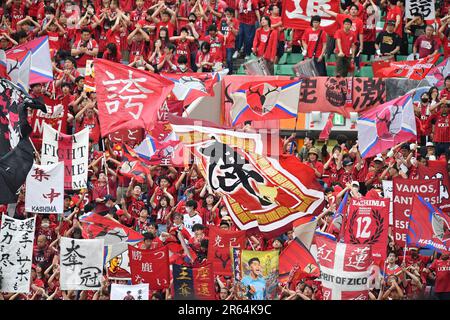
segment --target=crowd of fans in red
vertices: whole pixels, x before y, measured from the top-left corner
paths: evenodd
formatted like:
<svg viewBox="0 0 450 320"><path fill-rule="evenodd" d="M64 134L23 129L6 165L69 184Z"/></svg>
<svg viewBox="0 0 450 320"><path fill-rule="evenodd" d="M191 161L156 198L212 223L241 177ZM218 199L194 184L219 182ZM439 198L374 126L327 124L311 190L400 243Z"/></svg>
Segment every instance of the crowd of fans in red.
<svg viewBox="0 0 450 320"><path fill-rule="evenodd" d="M139 246L147 249L159 247L170 241L178 242L178 232L182 234L195 255L188 263L182 247L179 253L181 262L200 266L206 258L209 225L232 230L236 228L222 200L222 194L213 192L194 165L183 169L166 166L154 166L143 185L118 174L122 150L107 139L100 139L95 93L84 93L84 70L87 60L100 57L156 72L207 72L227 65L232 71L232 60L236 53L247 56L252 52L275 63L286 48L307 51L311 57L311 43L317 30L309 29L303 35L294 30L292 42L285 42L280 15L281 0L229 0L143 1L117 0L89 1L9 0L1 2L0 48L4 50L42 35L48 35L54 63L55 81L45 85L34 84L29 93L34 97L45 95L60 97L69 108L68 133L76 132L86 127L91 127L90 140L89 188L78 193L65 194L64 215L38 215L34 250L31 292L27 295L0 293L0 299L109 299L110 281L105 278L102 290L95 292L60 291L58 282L59 272L58 241L61 236L82 238L82 228L78 219L81 214L93 211L117 221L144 234L144 240ZM417 167L426 165L429 160L449 160L450 135L449 126L450 81L448 77L444 89L433 88L422 96L415 108L419 134L417 143L400 145L372 159L361 159L356 142L341 134L330 152L326 144L320 149L316 147L314 137L305 138L303 148L296 149L295 134L284 139L283 151L294 153L313 168L326 196L326 209L319 217L319 229L334 234L339 233L330 222L346 191L356 198L367 194L376 196L382 193L381 181L396 177L417 178ZM450 272L437 271L441 265L449 266L448 255L423 256L417 248L412 248L403 261L403 248L396 247L391 237L385 279L381 288L370 291L372 299L411 299L431 297L429 286L435 294L450 294ZM395 21L394 30L400 38L394 41L400 46L405 32L417 37L419 56L429 55L421 44L429 32L420 18L408 23L401 17L403 1L398 1L399 6L384 1L380 3L354 1L348 6L349 16L339 13L336 19L342 23L348 18L356 24L363 53L373 44L373 50L380 50L371 15L381 8L387 12L387 19ZM305 279L294 286L279 288L279 299L321 299L320 281ZM255 234L247 238L247 248L255 250L282 249L294 238L291 231L275 239L264 239L262 234ZM434 26L433 50L443 46L445 57L449 53L447 20L438 18L427 25ZM230 300L238 297L230 278L217 278L217 298ZM24 190L21 190L14 217L23 219L33 215L24 211ZM171 292L152 292L152 299L171 299ZM448 5L436 6L436 17L445 16ZM108 170L101 164L105 152ZM252 130L248 124L245 130Z"/></svg>

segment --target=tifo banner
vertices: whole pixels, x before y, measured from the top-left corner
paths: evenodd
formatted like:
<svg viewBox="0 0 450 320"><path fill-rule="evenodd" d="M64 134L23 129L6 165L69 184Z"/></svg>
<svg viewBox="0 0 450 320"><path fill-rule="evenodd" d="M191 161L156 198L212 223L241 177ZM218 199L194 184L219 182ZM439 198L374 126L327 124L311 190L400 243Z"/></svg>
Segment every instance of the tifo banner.
<svg viewBox="0 0 450 320"><path fill-rule="evenodd" d="M40 110L34 110L31 119L30 123L33 129L31 134L31 138L37 149L41 147L43 132L43 123L50 125L54 129L59 132L66 133L67 123L67 119L68 109L62 103L60 99L51 99L45 96L44 97L44 102L47 109L47 113L44 113Z"/></svg>
<svg viewBox="0 0 450 320"><path fill-rule="evenodd" d="M104 136L121 129L130 129L143 128L150 131L156 122L158 109L164 102L174 85L172 82L156 74L140 70L117 63L102 59L94 59L95 75L101 134Z"/></svg>
<svg viewBox="0 0 450 320"><path fill-rule="evenodd" d="M134 147L140 143L144 138L144 130L141 128L137 128L135 129L124 129L118 130L113 132L108 135L108 139L114 144L121 144L123 143L132 147Z"/></svg>
<svg viewBox="0 0 450 320"><path fill-rule="evenodd" d="M61 290L96 290L100 289L103 276L103 249L104 243L103 239L96 239L82 240L63 237L60 240L60 280Z"/></svg>
<svg viewBox="0 0 450 320"><path fill-rule="evenodd" d="M321 272L320 278L323 286L323 300L368 300L370 267L372 263L371 245L358 245L334 242L324 237L316 237L317 252L317 256Z"/></svg>
<svg viewBox="0 0 450 320"><path fill-rule="evenodd" d="M174 264L173 266L173 270L174 300L214 300L215 298L214 275L211 263L206 265L206 266L195 268Z"/></svg>
<svg viewBox="0 0 450 320"><path fill-rule="evenodd" d="M110 300L149 300L149 284L126 285L113 283L111 285L111 293Z"/></svg>
<svg viewBox="0 0 450 320"><path fill-rule="evenodd" d="M129 257L128 250L111 259L111 260L107 261L105 265L106 267L108 279L115 280L131 280L131 272L129 262Z"/></svg>
<svg viewBox="0 0 450 320"><path fill-rule="evenodd" d="M414 210L412 212L407 237L407 243L417 247L425 248L445 253L450 253L450 217L448 214L444 213L419 196L415 196L413 200L413 206Z"/></svg>
<svg viewBox="0 0 450 320"><path fill-rule="evenodd" d="M35 217L24 220L20 220L12 218L3 213L0 234L0 255L1 259L0 270L0 291L8 293L29 293L31 281L31 273L34 237L35 237Z"/></svg>
<svg viewBox="0 0 450 320"><path fill-rule="evenodd" d="M435 0L406 0L405 5L405 18L411 19L415 18L415 15L420 14L422 15L424 20L431 20L435 19Z"/></svg>
<svg viewBox="0 0 450 320"><path fill-rule="evenodd" d="M336 12L340 12L340 4L339 0L283 0L282 5L282 21L285 28L301 29L304 30L310 27L311 17L317 15L321 16L321 27L329 27L335 22L335 18L320 10L320 6L322 6L326 9Z"/></svg>
<svg viewBox="0 0 450 320"><path fill-rule="evenodd" d="M44 124L44 130L41 157L41 164L46 165L56 163L61 161L64 162L64 177L64 188L67 190L79 190L87 187L88 163L89 128L86 128L73 135L68 135L58 132L47 124Z"/></svg>
<svg viewBox="0 0 450 320"><path fill-rule="evenodd" d="M425 80L412 80L404 78L384 78L383 81L385 82L386 90L386 101L394 100L401 96L408 94L419 91L416 89L428 86L428 82Z"/></svg>
<svg viewBox="0 0 450 320"><path fill-rule="evenodd" d="M95 213L90 212L80 217L80 221L82 226L83 237L86 239L103 239L105 247L105 263L127 250L129 244L136 244L143 240L143 236L138 232L125 226L122 224Z"/></svg>
<svg viewBox="0 0 450 320"><path fill-rule="evenodd" d="M305 113L313 111L332 112L337 113L349 118L351 112L361 112L386 101L386 87L384 79L372 78L350 78L322 77L312 77L302 79L301 84L298 112ZM228 126L232 126L233 120L231 116L234 101L232 93L237 91L240 87L246 83L252 83L260 81L267 81L290 80L290 77L282 76L225 76L222 82L222 109L224 117L223 123Z"/></svg>
<svg viewBox="0 0 450 320"><path fill-rule="evenodd" d="M351 244L366 244L371 246L374 260L383 261L386 259L386 251L388 239L388 229L389 225L388 220L390 200L386 199L354 199L350 205L347 220L344 238L345 242Z"/></svg>
<svg viewBox="0 0 450 320"><path fill-rule="evenodd" d="M445 77L449 74L450 74L450 59L448 58L447 58L429 72L426 76L426 80L428 81L429 85L433 86L442 87L444 84Z"/></svg>
<svg viewBox="0 0 450 320"><path fill-rule="evenodd" d="M139 183L144 183L146 177L150 172L149 166L146 160L142 157L136 152L128 146L122 143L123 156L122 154L122 162L119 168L119 173L124 176L129 178L133 178Z"/></svg>
<svg viewBox="0 0 450 320"><path fill-rule="evenodd" d="M28 212L49 214L56 213L60 214L64 212L64 162L58 162L58 163L47 165L40 165L34 164L27 177L26 183L25 204L25 210Z"/></svg>
<svg viewBox="0 0 450 320"><path fill-rule="evenodd" d="M295 283L304 278L315 278L320 276L320 269L315 259L310 252L300 240L296 238L287 245L282 251L279 258L279 281Z"/></svg>
<svg viewBox="0 0 450 320"><path fill-rule="evenodd" d="M432 70L435 64L438 60L440 55L439 53L416 60L408 61L391 61L379 62L372 65L373 71L375 77L383 78L385 77L390 78L401 77L410 79L415 80L421 80L425 78L428 73Z"/></svg>
<svg viewBox="0 0 450 320"><path fill-rule="evenodd" d="M394 237L395 243L403 247L404 247L411 213L413 208L413 198L415 195L419 195L434 205L440 203L440 198L439 181L434 179L432 180L421 180L403 179L393 178L393 189Z"/></svg>
<svg viewBox="0 0 450 320"><path fill-rule="evenodd" d="M245 248L246 239L246 235L245 231L235 231L223 230L215 226L210 226L209 231L208 256L208 260L212 263L214 274L230 276L232 275L232 266L230 252L230 248Z"/></svg>
<svg viewBox="0 0 450 320"><path fill-rule="evenodd" d="M240 250L242 249L231 248L231 250L233 261L233 274L234 280L240 284L240 294L245 296L250 300L270 300L274 299L278 285L279 265L279 254L278 250L264 251Z"/></svg>
<svg viewBox="0 0 450 320"><path fill-rule="evenodd" d="M262 232L276 231L308 213L312 213L323 203L323 193L318 191L320 187L316 185L315 175L310 167L302 163L294 156L281 156L279 161L270 157L266 157L252 151L247 151L243 148L247 134L242 132L222 131L212 128L207 128L216 134L207 136L186 134L179 130L177 125L173 125L174 129L180 140L185 146L190 147L196 158L198 168L214 191L219 191L223 193L225 203L234 221L241 230L246 230L257 227ZM190 130L201 131L206 129L192 126Z"/></svg>
<svg viewBox="0 0 450 320"><path fill-rule="evenodd" d="M138 249L132 246L128 247L129 258L133 284L148 283L151 290L161 290L169 287L170 278L169 263L169 253L167 247L151 250Z"/></svg>
<svg viewBox="0 0 450 320"><path fill-rule="evenodd" d="M393 184L392 180L383 180L382 183L384 198L390 199L389 200L390 204L389 209L389 225L392 226L393 224Z"/></svg>
<svg viewBox="0 0 450 320"><path fill-rule="evenodd" d="M233 126L249 120L254 121L259 121L292 118L297 116L298 110L297 104L293 103L299 100L301 80L284 80L266 81L265 80L248 82L243 84L235 91L231 93L233 104L231 111L231 118Z"/></svg>
<svg viewBox="0 0 450 320"><path fill-rule="evenodd" d="M418 166L419 179L435 179L439 180L440 188L440 198L441 202L438 206L440 209L446 212L450 212L450 178L447 171L447 165L446 161L438 161L429 160L426 166Z"/></svg>
<svg viewBox="0 0 450 320"><path fill-rule="evenodd" d="M363 158L368 158L373 156L395 146L400 143L417 139L416 120L415 121L414 109L411 97L406 95L373 108L361 114L357 121L359 149Z"/></svg>

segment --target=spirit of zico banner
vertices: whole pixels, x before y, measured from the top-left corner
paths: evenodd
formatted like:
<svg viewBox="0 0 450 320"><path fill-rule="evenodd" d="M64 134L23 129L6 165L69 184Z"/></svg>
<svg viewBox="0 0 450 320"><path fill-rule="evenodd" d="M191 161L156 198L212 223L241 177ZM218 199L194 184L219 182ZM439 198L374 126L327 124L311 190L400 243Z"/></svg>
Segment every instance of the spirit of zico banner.
<svg viewBox="0 0 450 320"><path fill-rule="evenodd" d="M374 259L385 261L386 257L386 252L388 236L389 216L389 211L390 199L359 199L357 200L353 200L350 206L346 225L345 236L345 243L356 244L367 244L372 246L372 255Z"/></svg>
<svg viewBox="0 0 450 320"><path fill-rule="evenodd" d="M278 284L279 266L279 254L278 250L266 251L261 251L243 250L235 248L231 248L231 253L233 261L233 273L235 282L239 284L238 288L239 288L238 296L245 296L250 300L273 300L275 296Z"/></svg>
<svg viewBox="0 0 450 320"><path fill-rule="evenodd" d="M439 180L434 179L424 180L399 179L395 178L393 180L393 209L394 227L395 243L403 247L405 245L412 206L413 199L416 194L420 196L433 205L440 204L440 191Z"/></svg>

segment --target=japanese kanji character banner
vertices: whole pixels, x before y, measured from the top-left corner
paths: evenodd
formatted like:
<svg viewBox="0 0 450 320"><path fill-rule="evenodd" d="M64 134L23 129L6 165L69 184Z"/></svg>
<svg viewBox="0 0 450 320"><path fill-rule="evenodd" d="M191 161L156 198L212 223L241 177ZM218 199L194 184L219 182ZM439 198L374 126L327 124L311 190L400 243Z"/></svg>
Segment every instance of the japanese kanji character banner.
<svg viewBox="0 0 450 320"><path fill-rule="evenodd" d="M337 243L324 237L316 237L317 257L320 266L321 274L320 278L323 286L323 300L368 300L370 267L372 264L372 259L371 246L367 244L354 245L354 244Z"/></svg>
<svg viewBox="0 0 450 320"><path fill-rule="evenodd" d="M437 161L429 160L428 162L428 166L419 166L418 168L419 178L427 180L430 179L437 179L440 184L440 197L441 203L438 207L445 212L450 212L450 178L447 172L447 164L445 161L435 160Z"/></svg>
<svg viewBox="0 0 450 320"><path fill-rule="evenodd" d="M287 28L300 29L304 30L311 26L310 25L311 17L318 15L321 17L321 27L328 27L334 24L335 18L320 10L321 5L322 6L327 9L338 13L340 9L339 0L283 0L282 5L283 10L282 15L283 26Z"/></svg>
<svg viewBox="0 0 450 320"><path fill-rule="evenodd" d="M2 221L0 233L0 291L10 293L28 293L30 289L33 246L35 231L35 217L24 220L13 219L5 214L2 217Z"/></svg>
<svg viewBox="0 0 450 320"><path fill-rule="evenodd" d="M78 190L87 187L88 163L89 128L86 128L73 135L68 135L60 133L47 124L44 124L44 130L42 147L41 152L41 164L46 165L53 164L63 160L64 164L64 189L69 190Z"/></svg>
<svg viewBox="0 0 450 320"><path fill-rule="evenodd" d="M435 0L406 0L405 5L405 18L412 19L417 14L421 14L425 20L430 20L435 19Z"/></svg>
<svg viewBox="0 0 450 320"><path fill-rule="evenodd" d="M192 268L180 265L174 264L173 269L174 300L211 300L215 299L214 276L211 263L205 266L196 268Z"/></svg>
<svg viewBox="0 0 450 320"><path fill-rule="evenodd" d="M128 246L129 259L132 278L132 284L148 283L151 290L161 290L169 287L170 278L169 261L169 255L167 247L151 250L138 249L132 246Z"/></svg>
<svg viewBox="0 0 450 320"><path fill-rule="evenodd" d="M25 192L25 209L27 212L42 213L48 214L57 213L61 214L64 210L64 162L58 162L50 165L40 165L34 164L31 170L28 174L26 182L26 190L30 192Z"/></svg>
<svg viewBox="0 0 450 320"><path fill-rule="evenodd" d="M60 280L61 290L97 290L101 288L102 275L103 271L103 263L104 243L103 239L74 239L62 237L60 240Z"/></svg>
<svg viewBox="0 0 450 320"><path fill-rule="evenodd" d="M388 218L390 201L387 199L359 199L357 200L353 200L349 208L345 232L345 242L353 244L367 244L372 246L372 256L379 261L384 261L386 258L386 252L388 237Z"/></svg>
<svg viewBox="0 0 450 320"><path fill-rule="evenodd" d="M231 248L234 280L238 285L239 291L238 295L242 295L247 296L249 300L273 300L275 296L278 284L279 266L279 250L262 251L244 250L235 248Z"/></svg>
<svg viewBox="0 0 450 320"><path fill-rule="evenodd" d="M245 231L239 231L223 230L215 226L209 226L209 238L210 240L208 246L208 261L211 261L213 265L214 273L220 275L224 275L231 276L232 274L230 251L230 248L239 248L243 249L245 247L246 235Z"/></svg>
<svg viewBox="0 0 450 320"><path fill-rule="evenodd" d="M110 300L149 300L149 284L125 285L113 283L111 286L111 293Z"/></svg>
<svg viewBox="0 0 450 320"><path fill-rule="evenodd" d="M401 246L405 246L406 239L412 207L414 195L419 195L432 204L435 205L440 203L440 195L439 180L435 179L425 180L399 179L394 177L393 182L393 201L394 235L395 243Z"/></svg>

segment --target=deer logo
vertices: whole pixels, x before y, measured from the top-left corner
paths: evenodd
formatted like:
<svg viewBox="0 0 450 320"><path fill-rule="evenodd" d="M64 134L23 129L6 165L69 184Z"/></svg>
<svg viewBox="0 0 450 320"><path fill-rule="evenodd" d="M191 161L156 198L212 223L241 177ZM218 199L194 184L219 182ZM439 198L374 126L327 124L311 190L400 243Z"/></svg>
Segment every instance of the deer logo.
<svg viewBox="0 0 450 320"><path fill-rule="evenodd" d="M264 115L270 112L274 107L278 98L280 91L278 87L275 87L267 83L263 83L248 87L246 91L246 97L248 106L255 112L260 115Z"/></svg>
<svg viewBox="0 0 450 320"><path fill-rule="evenodd" d="M191 89L193 89L206 93L207 91L204 82L211 79L209 76L206 76L203 80L190 76L184 76L179 79L179 83L187 86Z"/></svg>
<svg viewBox="0 0 450 320"><path fill-rule="evenodd" d="M400 132L402 124L402 109L399 105L394 105L384 109L381 113L376 113L376 124L377 134L380 139L385 140L392 140L396 134Z"/></svg>

